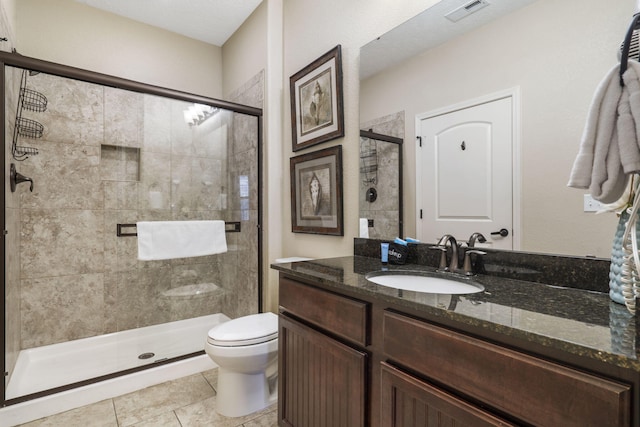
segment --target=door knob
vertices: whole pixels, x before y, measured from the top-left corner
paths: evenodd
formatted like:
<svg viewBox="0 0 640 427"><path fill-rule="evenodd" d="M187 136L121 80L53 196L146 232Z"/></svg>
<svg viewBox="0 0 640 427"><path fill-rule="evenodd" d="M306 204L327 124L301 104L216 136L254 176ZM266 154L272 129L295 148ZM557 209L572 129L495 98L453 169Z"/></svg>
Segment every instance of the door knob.
<svg viewBox="0 0 640 427"><path fill-rule="evenodd" d="M507 229L503 228L498 231L494 232L491 232L491 235L495 235L496 236L498 235L502 237L506 237L509 235L509 231Z"/></svg>

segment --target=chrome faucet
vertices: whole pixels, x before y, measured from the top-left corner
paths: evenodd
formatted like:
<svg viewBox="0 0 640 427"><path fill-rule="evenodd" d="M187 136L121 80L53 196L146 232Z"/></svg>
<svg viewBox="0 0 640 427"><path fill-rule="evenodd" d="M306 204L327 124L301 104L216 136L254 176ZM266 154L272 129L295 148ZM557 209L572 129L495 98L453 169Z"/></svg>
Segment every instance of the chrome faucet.
<svg viewBox="0 0 640 427"><path fill-rule="evenodd" d="M470 237L467 243L467 247L464 252L463 259L463 270L465 275L470 276L475 275L473 264L471 261L471 255L474 254L481 258L482 255L486 255L486 252L480 250L474 249L476 241L480 243L485 243L486 239L482 234L478 232L474 232Z"/></svg>
<svg viewBox="0 0 640 427"><path fill-rule="evenodd" d="M453 236L449 234L445 234L440 240L437 245L438 248L443 248L444 250L443 254L441 258L441 269L443 266L443 259L445 260L444 265L445 266L444 270L453 272L458 270L458 244L456 240ZM448 267L446 267L446 247L447 243L450 243L452 250L451 258Z"/></svg>
<svg viewBox="0 0 640 427"><path fill-rule="evenodd" d="M474 248L476 240L480 243L485 243L486 239L482 234L478 232L474 232L470 237L467 243L469 249L470 248Z"/></svg>
<svg viewBox="0 0 640 427"><path fill-rule="evenodd" d="M464 256L463 268L465 276L471 276L475 275L473 263L471 261L471 254L475 254L479 257L486 254L486 252L476 249L466 249Z"/></svg>
<svg viewBox="0 0 640 427"><path fill-rule="evenodd" d="M459 250L464 250L464 260L462 268L466 276L470 276L474 275L473 266L471 260L471 255L474 254L478 256L484 255L487 253L476 249L473 249L476 241L482 243L486 242L486 238L480 233L477 232L472 234L467 243L467 248L460 249L456 240L452 235L446 234L439 240L436 246L430 248L441 251L440 261L438 270L448 272L456 272L461 269L459 263ZM447 243L450 243L452 249L451 256L447 266Z"/></svg>

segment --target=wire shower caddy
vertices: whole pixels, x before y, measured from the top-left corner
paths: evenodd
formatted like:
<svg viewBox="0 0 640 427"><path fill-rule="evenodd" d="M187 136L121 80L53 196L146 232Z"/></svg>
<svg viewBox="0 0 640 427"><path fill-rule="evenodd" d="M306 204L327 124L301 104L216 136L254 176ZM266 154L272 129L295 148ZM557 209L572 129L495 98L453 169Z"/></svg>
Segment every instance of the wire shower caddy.
<svg viewBox="0 0 640 427"><path fill-rule="evenodd" d="M360 172L363 176L363 184L377 184L378 157L376 141L366 137L360 137Z"/></svg>
<svg viewBox="0 0 640 427"><path fill-rule="evenodd" d="M16 112L16 120L13 134L12 145L12 155L15 160L20 161L24 160L31 156L39 154L38 148L17 145L19 137L35 139L43 137L44 126L38 121L22 117L23 110L38 112L42 112L46 111L48 99L41 93L26 87L27 79L27 70L23 70L21 80Z"/></svg>

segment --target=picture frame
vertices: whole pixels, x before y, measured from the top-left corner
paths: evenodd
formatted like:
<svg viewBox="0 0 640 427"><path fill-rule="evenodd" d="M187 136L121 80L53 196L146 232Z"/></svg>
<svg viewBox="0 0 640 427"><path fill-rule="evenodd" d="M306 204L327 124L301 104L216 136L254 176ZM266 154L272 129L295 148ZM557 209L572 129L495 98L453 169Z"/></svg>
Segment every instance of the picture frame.
<svg viewBox="0 0 640 427"><path fill-rule="evenodd" d="M292 126L292 147L294 152L307 148L314 145L344 136L343 88L341 45L338 45L298 72L290 77L291 114Z"/></svg>
<svg viewBox="0 0 640 427"><path fill-rule="evenodd" d="M292 232L299 233L319 234L344 236L343 224L342 171L342 146L337 146L290 158Z"/></svg>

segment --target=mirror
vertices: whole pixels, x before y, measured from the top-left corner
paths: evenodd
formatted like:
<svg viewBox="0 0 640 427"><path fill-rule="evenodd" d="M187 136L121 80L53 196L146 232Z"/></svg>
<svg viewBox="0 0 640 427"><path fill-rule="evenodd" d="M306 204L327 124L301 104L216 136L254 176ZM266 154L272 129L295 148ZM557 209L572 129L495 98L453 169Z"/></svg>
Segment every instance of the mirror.
<svg viewBox="0 0 640 427"><path fill-rule="evenodd" d="M366 124L389 121L390 116L395 117L394 123L402 123L393 135L404 139L404 231L406 236L415 236L418 207L416 203L416 146L416 116L509 90L516 89L516 140L514 146L514 237L519 238L513 249L532 252L609 257L618 218L612 213L597 215L584 209L584 191L567 188L567 181L575 158L593 94L605 74L618 62L617 54L634 11L634 0L626 0L614 7L598 0L492 0L490 5L454 23L448 20L445 14L471 2L462 0L444 0L361 48L360 114L361 129L372 128ZM417 45L424 40L426 47ZM459 236L463 241L469 236Z"/></svg>
<svg viewBox="0 0 640 427"><path fill-rule="evenodd" d="M368 130L360 130L360 167L359 176L360 184L359 199L360 237L379 238L387 238L391 239L397 236L403 236L402 211L402 139L388 135L381 134Z"/></svg>

